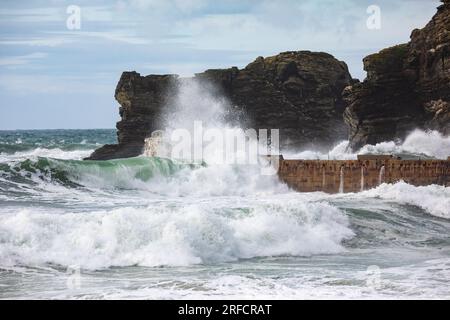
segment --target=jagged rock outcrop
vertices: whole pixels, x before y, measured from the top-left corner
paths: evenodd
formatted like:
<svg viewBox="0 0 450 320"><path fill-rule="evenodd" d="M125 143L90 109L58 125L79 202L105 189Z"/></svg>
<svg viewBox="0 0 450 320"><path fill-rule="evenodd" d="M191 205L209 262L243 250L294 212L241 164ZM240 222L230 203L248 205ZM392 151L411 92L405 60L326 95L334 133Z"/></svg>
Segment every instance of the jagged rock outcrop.
<svg viewBox="0 0 450 320"><path fill-rule="evenodd" d="M150 75L143 78L138 72L124 72L121 77L116 88L115 94L115 98L121 106L119 112L121 119L116 126L117 128L118 144L112 145L106 145L96 150L87 160L102 160L131 157L141 155L145 140L154 130L158 130L160 121L159 116L169 97L167 93L175 85L174 82L179 78L175 75Z"/></svg>
<svg viewBox="0 0 450 320"><path fill-rule="evenodd" d="M446 134L450 133L450 34L450 0L441 0L444 4L439 7L437 13L427 25L421 30L416 29L411 33L411 42L383 50L364 59L364 68L367 72L367 77L364 82L356 84L345 89L344 96L347 106L343 116L350 129L350 145L351 149L357 149L366 144L373 144L387 140L402 139L414 128L432 129L441 131Z"/></svg>
<svg viewBox="0 0 450 320"><path fill-rule="evenodd" d="M337 140L346 138L347 130L342 117L345 105L341 94L344 88L353 83L346 64L325 53L317 53L306 51L280 53L276 56L266 58L260 57L240 71L237 67L221 70L210 70L196 75L195 79L214 84L220 93L226 96L233 106L233 112L237 115L245 114L245 119L240 119L244 126L259 129L280 129L280 138L283 146L296 147L306 147L311 145L327 147ZM178 77L174 75L152 75L144 77L135 72L124 72L117 87L115 97L121 106L120 113L122 120L117 124L119 144L105 146L95 151L89 159L107 159L136 156L141 154L145 139L155 130L163 130L162 111L176 91Z"/></svg>

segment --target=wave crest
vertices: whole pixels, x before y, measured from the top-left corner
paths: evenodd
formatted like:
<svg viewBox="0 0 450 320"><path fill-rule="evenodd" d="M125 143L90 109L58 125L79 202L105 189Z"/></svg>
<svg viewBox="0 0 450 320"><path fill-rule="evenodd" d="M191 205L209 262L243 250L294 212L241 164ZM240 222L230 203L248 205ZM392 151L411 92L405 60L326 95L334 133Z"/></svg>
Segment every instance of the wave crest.
<svg viewBox="0 0 450 320"><path fill-rule="evenodd" d="M331 150L327 153L324 153L312 150L307 150L300 152L286 152L286 158L312 160L316 159L327 160L356 160L358 154L394 154L407 157L420 158L426 158L447 159L450 155L450 137L442 134L436 131L423 131L417 129L407 136L403 142L396 142L392 141L382 142L375 145L366 145L356 152L353 153L348 151L349 141L343 141L338 144Z"/></svg>
<svg viewBox="0 0 450 320"><path fill-rule="evenodd" d="M156 176L169 176L173 174L177 171L192 166L167 159L157 158L138 157L138 158L123 159L106 161L92 161L64 160L45 158L39 158L35 160L28 159L23 161L4 163L0 163L0 174L10 182L21 182L38 183L41 181L60 183L68 187L75 186L84 186L100 188L134 188L136 183L145 182Z"/></svg>
<svg viewBox="0 0 450 320"><path fill-rule="evenodd" d="M295 201L285 203L281 202L266 204L257 203L250 206L222 209L213 202L178 206L160 204L159 208L127 208L115 209L111 212L71 213L59 214L55 213L22 211L14 214L1 214L0 219L0 257L3 264L13 265L22 264L28 265L53 263L64 266L79 265L84 268L99 269L114 266L156 266L165 265L174 266L223 262L257 257L290 255L299 256L334 253L344 251L340 241L353 236L353 232L349 229L347 217L338 209L326 203L303 203Z"/></svg>

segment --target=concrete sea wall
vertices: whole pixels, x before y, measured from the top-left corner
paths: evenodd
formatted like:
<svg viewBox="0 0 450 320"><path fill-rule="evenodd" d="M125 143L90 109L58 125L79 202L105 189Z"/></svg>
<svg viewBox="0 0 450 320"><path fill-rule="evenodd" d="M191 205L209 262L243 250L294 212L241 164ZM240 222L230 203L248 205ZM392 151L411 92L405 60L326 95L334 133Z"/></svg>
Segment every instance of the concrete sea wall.
<svg viewBox="0 0 450 320"><path fill-rule="evenodd" d="M417 186L421 186L435 184L445 186L450 186L450 158L447 160L402 160L396 159L390 156L359 156L357 160L286 160L280 157L278 174L280 179L286 183L293 189L300 192L310 192L321 191L329 193L350 192L358 192L376 187L382 183L394 183L402 180L410 184Z"/></svg>

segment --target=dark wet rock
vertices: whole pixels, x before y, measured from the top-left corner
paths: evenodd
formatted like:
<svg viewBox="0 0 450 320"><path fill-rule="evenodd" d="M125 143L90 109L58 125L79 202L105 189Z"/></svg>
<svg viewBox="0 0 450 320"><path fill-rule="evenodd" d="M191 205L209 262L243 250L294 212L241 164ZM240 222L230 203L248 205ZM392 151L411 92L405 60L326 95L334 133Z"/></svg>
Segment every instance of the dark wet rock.
<svg viewBox="0 0 450 320"><path fill-rule="evenodd" d="M416 29L411 33L411 42L383 50L364 59L364 68L367 72L367 78L362 82L345 89L344 96L347 106L343 116L350 129L349 139L351 149L357 149L366 144L373 144L384 141L404 138L413 128L432 129L448 134L449 130L450 76L450 4L449 0L444 0L437 13L427 25L421 30Z"/></svg>
<svg viewBox="0 0 450 320"><path fill-rule="evenodd" d="M346 139L347 129L342 117L345 105L341 94L344 88L354 83L344 62L339 61L329 54L304 51L282 53L276 56L266 58L260 57L241 70L235 67L228 69L208 70L195 76L196 80L206 82L213 85L230 101L233 109L230 121L233 117L246 127L257 129L279 129L282 146L291 148L312 147L330 147L337 139ZM178 77L174 75L152 75L144 77L135 72L124 72L117 87L115 97L121 106L120 113L122 120L117 124L118 134L118 144L105 146L94 152L89 159L108 159L141 155L145 140L154 130L164 130L161 115L164 108L176 92Z"/></svg>
<svg viewBox="0 0 450 320"><path fill-rule="evenodd" d="M178 77L174 75L151 75L144 77L136 72L124 72L122 75L116 88L115 98L120 104L119 112L121 119L116 126L117 128L118 144L112 145L106 145L96 150L87 160L103 160L133 157L142 154L145 139L150 133L159 128L161 109L165 104L168 98L167 93Z"/></svg>

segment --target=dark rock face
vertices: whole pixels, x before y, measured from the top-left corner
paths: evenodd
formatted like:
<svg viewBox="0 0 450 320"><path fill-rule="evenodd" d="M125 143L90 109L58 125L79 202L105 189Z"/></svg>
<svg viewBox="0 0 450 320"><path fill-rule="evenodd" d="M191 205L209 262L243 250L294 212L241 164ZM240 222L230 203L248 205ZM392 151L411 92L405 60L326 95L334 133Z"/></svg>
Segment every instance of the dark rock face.
<svg viewBox="0 0 450 320"><path fill-rule="evenodd" d="M133 72L124 72L121 77L117 86L115 94L115 98L121 106L119 112L122 120L117 123L118 144L114 145L106 145L96 150L87 160L103 160L132 157L142 154L145 139L155 130L160 129L158 124L159 120L158 116L161 112L168 98L167 92L174 86L178 77L174 75L150 75L142 78L139 73Z"/></svg>
<svg viewBox="0 0 450 320"><path fill-rule="evenodd" d="M273 57L265 58L259 57L242 71L235 68L224 70L210 70L196 76L201 79L206 79L214 82L224 89L225 94L240 111L248 116L246 126L257 129L280 129L281 144L286 147L328 146L339 138L345 138L347 132L342 117L344 103L341 94L343 89L353 82L346 64L337 60L329 54L303 51L304 52L285 52Z"/></svg>
<svg viewBox="0 0 450 320"><path fill-rule="evenodd" d="M343 116L350 129L350 145L351 149L357 149L366 144L372 144L398 138L402 139L414 128L432 129L442 131L445 135L450 133L450 25L450 0L443 0L444 4L439 7L437 13L423 30L413 30L410 43L389 48L364 58L364 68L367 72L367 77L363 83L359 83L345 89L344 96L347 106Z"/></svg>
<svg viewBox="0 0 450 320"><path fill-rule="evenodd" d="M196 80L208 82L218 88L219 92L227 97L234 107L232 112L238 117L243 114L247 115L242 119L238 119L244 126L256 129L280 129L281 146L288 147L329 146L338 139L346 139L347 129L342 118L345 105L341 94L344 88L354 83L350 75L346 64L337 60L329 54L301 51L299 52L285 52L273 57L264 58L260 57L243 69L233 68L222 70L209 70L195 76ZM98 160L136 156L141 154L145 138L149 137L153 131L163 129L161 115L164 108L176 92L178 77L174 75L152 76L143 77L135 72L124 72L117 87L115 97L121 106L120 113L122 120L117 124L118 132L118 145L109 145L96 150L89 159Z"/></svg>

